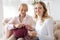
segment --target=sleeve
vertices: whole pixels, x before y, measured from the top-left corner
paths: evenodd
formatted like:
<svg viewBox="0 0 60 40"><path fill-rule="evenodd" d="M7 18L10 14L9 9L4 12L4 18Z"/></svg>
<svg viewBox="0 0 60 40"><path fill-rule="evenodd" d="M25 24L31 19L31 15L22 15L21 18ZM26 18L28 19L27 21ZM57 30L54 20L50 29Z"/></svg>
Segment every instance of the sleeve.
<svg viewBox="0 0 60 40"><path fill-rule="evenodd" d="M15 28L14 27L13 24L6 24L5 26L7 30L11 30Z"/></svg>
<svg viewBox="0 0 60 40"><path fill-rule="evenodd" d="M26 20L25 24L27 24L33 27L35 27L35 22L31 16L27 16L25 22Z"/></svg>
<svg viewBox="0 0 60 40"><path fill-rule="evenodd" d="M33 19L32 21L32 25L35 29L36 23Z"/></svg>
<svg viewBox="0 0 60 40"><path fill-rule="evenodd" d="M32 17L31 18L29 22L31 22L30 25L31 23L32 27L35 27L36 23Z"/></svg>
<svg viewBox="0 0 60 40"><path fill-rule="evenodd" d="M47 29L46 32L47 30L48 35L40 34L36 35L39 36L41 38L45 39L46 40L54 40L53 31L53 21L50 19L48 19L45 23L45 25Z"/></svg>
<svg viewBox="0 0 60 40"><path fill-rule="evenodd" d="M7 30L11 30L14 29L15 19L14 18L10 20L5 26Z"/></svg>
<svg viewBox="0 0 60 40"><path fill-rule="evenodd" d="M34 30L35 30L36 23L33 19L33 18L29 21L31 21L31 25Z"/></svg>
<svg viewBox="0 0 60 40"><path fill-rule="evenodd" d="M51 19L49 19L46 24L46 25L48 32L48 37L52 40L54 40L53 31L54 27L53 20Z"/></svg>
<svg viewBox="0 0 60 40"><path fill-rule="evenodd" d="M10 30L13 29L13 25L11 24L6 24L5 26L4 33L6 38L9 38L11 36L13 31Z"/></svg>

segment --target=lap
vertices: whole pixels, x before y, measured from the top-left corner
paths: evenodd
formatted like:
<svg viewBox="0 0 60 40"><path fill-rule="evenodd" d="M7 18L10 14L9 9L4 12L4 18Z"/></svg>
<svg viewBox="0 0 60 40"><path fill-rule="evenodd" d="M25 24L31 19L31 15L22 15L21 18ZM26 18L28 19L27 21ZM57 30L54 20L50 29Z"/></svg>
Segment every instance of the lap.
<svg viewBox="0 0 60 40"><path fill-rule="evenodd" d="M12 35L7 39L10 40L16 40L15 36L13 35Z"/></svg>

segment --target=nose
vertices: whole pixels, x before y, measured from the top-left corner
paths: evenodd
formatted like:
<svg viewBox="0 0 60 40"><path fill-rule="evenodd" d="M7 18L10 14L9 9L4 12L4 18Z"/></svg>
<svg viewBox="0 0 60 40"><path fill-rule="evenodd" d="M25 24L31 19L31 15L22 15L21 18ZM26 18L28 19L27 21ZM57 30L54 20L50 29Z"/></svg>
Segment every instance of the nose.
<svg viewBox="0 0 60 40"><path fill-rule="evenodd" d="M22 12L25 13L24 9Z"/></svg>
<svg viewBox="0 0 60 40"><path fill-rule="evenodd" d="M36 11L38 12L39 10L37 7Z"/></svg>

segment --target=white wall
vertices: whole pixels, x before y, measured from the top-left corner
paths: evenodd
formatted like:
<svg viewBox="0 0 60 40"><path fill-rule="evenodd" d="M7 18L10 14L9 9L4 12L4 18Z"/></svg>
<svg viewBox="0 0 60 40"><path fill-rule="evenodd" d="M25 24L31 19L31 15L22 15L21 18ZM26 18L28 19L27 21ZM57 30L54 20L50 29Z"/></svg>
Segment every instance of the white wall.
<svg viewBox="0 0 60 40"><path fill-rule="evenodd" d="M2 0L0 0L0 39L2 36L2 26L3 28L2 23L3 15L3 11Z"/></svg>
<svg viewBox="0 0 60 40"><path fill-rule="evenodd" d="M60 0L40 0L43 1L48 4L47 5L47 6L49 14L50 15L52 16L54 20L60 20ZM48 3L49 1L49 5ZM37 0L37 1L38 1L39 0Z"/></svg>
<svg viewBox="0 0 60 40"><path fill-rule="evenodd" d="M60 20L60 0L53 0L50 5L50 13L51 11L50 15L55 19L53 20Z"/></svg>

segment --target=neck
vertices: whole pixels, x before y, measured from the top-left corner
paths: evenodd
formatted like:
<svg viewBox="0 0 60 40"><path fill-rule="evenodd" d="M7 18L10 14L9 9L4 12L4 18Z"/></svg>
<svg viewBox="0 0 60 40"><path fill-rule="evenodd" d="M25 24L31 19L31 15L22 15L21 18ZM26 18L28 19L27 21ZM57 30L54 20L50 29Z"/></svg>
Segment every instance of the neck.
<svg viewBox="0 0 60 40"><path fill-rule="evenodd" d="M23 18L27 15L25 14L26 15L21 14L20 13L19 17Z"/></svg>
<svg viewBox="0 0 60 40"><path fill-rule="evenodd" d="M43 18L41 17L43 16L38 16L39 19Z"/></svg>
<svg viewBox="0 0 60 40"><path fill-rule="evenodd" d="M19 15L19 19L21 23L26 15Z"/></svg>

